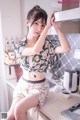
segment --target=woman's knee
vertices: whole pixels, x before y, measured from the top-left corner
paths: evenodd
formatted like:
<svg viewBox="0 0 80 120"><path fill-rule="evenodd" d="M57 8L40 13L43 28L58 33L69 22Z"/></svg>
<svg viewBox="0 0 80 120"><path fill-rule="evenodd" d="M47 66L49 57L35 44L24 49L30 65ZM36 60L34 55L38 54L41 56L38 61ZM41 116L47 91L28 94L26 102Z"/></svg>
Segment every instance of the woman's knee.
<svg viewBox="0 0 80 120"><path fill-rule="evenodd" d="M7 119L10 120L14 120L14 113L13 113L9 111L7 114Z"/></svg>
<svg viewBox="0 0 80 120"><path fill-rule="evenodd" d="M19 104L17 103L14 109L14 116L17 117L21 115L19 114L26 113L27 113L27 110L25 110L22 104Z"/></svg>

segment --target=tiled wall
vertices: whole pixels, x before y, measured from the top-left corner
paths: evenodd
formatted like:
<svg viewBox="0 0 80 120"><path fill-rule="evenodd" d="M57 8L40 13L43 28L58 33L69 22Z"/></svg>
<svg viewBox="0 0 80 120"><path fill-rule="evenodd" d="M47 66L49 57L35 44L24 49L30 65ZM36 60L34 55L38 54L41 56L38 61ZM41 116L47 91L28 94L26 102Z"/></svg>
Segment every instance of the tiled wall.
<svg viewBox="0 0 80 120"><path fill-rule="evenodd" d="M55 79L62 78L64 73L64 70L67 69L71 69L80 68L80 60L79 59L75 59L74 56L75 49L80 48L80 34L65 34L66 37L71 47L71 50L69 52L62 54L61 55L59 59L56 63L57 64L58 64L60 65L56 68L52 68L48 71L51 75L51 78L49 79ZM53 40L58 40L58 36L54 35L56 36L48 36Z"/></svg>

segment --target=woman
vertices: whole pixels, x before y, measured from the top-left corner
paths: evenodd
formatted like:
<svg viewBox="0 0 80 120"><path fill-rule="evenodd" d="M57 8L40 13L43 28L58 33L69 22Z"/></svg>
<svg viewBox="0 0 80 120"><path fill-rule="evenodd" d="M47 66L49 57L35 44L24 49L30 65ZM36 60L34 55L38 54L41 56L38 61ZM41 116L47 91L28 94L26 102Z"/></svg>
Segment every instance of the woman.
<svg viewBox="0 0 80 120"><path fill-rule="evenodd" d="M19 81L15 90L13 94L13 98L14 98L10 109L8 113L8 120L25 120L27 119L26 115L27 111L28 110L33 107L38 106L40 107L41 106L45 104L49 93L49 86L46 80L45 79L45 75L48 65L49 57L54 56L56 52L57 53L62 53L66 52L70 50L70 47L65 37L61 31L59 25L59 24L54 22L54 12L51 16L49 21L47 23L47 14L43 9L38 6L34 6L28 13L27 18L27 23L29 30L25 41L20 41L19 46L15 47L20 59L20 63L23 70L23 74ZM55 45L51 43L51 41L46 38L49 28L52 27L53 25L58 35L60 42L60 46L55 46Z"/></svg>

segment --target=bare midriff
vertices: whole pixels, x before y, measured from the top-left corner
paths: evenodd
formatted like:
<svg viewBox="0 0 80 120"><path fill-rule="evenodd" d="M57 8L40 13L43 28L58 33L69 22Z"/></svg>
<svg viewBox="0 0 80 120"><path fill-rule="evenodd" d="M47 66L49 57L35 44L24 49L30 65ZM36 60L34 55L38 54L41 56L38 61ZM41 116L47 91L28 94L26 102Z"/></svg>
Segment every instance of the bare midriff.
<svg viewBox="0 0 80 120"><path fill-rule="evenodd" d="M24 70L23 71L23 78L27 79L25 80L29 80L32 81L30 80L35 81L41 80L45 78L45 72L31 72Z"/></svg>

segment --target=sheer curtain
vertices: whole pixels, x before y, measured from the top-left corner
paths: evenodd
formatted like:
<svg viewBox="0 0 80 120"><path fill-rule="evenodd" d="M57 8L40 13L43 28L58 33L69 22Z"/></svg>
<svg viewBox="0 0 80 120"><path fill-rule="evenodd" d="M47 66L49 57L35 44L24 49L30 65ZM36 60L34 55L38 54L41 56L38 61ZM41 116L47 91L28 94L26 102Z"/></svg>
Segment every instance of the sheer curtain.
<svg viewBox="0 0 80 120"><path fill-rule="evenodd" d="M5 75L4 61L4 57L3 59L4 55L3 57L4 53L3 46L3 41L2 30L1 17L1 9L0 11L0 112L4 112L8 111L8 96L7 87Z"/></svg>

